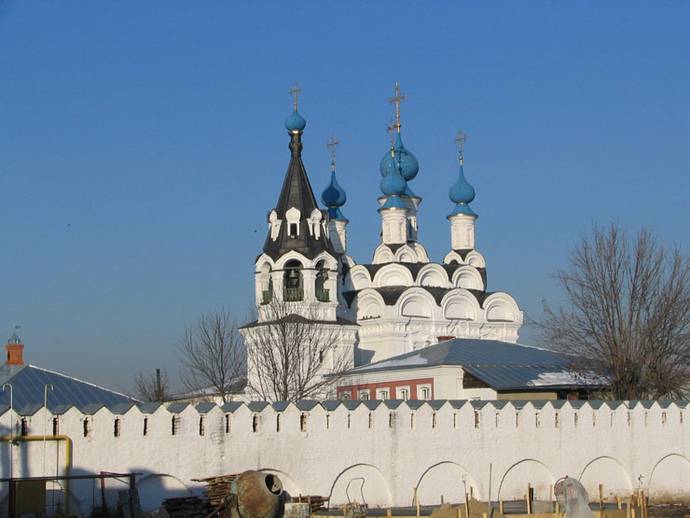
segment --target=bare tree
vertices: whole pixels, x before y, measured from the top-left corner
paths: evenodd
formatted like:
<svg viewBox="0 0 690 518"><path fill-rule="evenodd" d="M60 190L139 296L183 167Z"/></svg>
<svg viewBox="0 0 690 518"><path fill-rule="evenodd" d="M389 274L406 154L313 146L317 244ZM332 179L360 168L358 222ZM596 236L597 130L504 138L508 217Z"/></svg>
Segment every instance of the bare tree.
<svg viewBox="0 0 690 518"><path fill-rule="evenodd" d="M154 374L147 375L140 371L136 373L134 377L135 394L138 400L149 402L164 401L170 399L170 387L167 372L160 369L156 369Z"/></svg>
<svg viewBox="0 0 690 518"><path fill-rule="evenodd" d="M539 324L545 341L552 347L577 358L576 363L584 369L606 375L610 380L611 397L618 399L641 399L684 396L690 385L690 260L676 248L669 252L661 246L649 231L642 229L631 243L623 231L613 225L606 229L594 227L592 236L583 238L573 251L568 269L556 273L568 301L567 308L553 309L545 303L545 317Z"/></svg>
<svg viewBox="0 0 690 518"><path fill-rule="evenodd" d="M222 402L226 402L230 394L241 384L246 372L246 355L243 341L235 322L227 311L222 310L201 316L195 326L187 326L179 350L183 367L181 376L184 386L192 393L209 396L214 395L220 397Z"/></svg>
<svg viewBox="0 0 690 518"><path fill-rule="evenodd" d="M341 346L341 326L335 322L323 321L317 312L306 312L301 308L301 315L295 314L294 304L274 301L261 307L263 318L261 322L245 327L244 333L247 340L247 350L250 373L248 379L248 388L263 399L275 401L287 401L323 397L348 368L352 367L352 347Z"/></svg>

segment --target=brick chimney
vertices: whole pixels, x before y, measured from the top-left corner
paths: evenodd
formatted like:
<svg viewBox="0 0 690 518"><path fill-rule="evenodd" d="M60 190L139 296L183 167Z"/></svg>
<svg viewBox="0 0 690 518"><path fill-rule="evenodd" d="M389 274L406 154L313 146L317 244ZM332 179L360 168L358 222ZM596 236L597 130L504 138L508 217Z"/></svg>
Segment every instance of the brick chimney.
<svg viewBox="0 0 690 518"><path fill-rule="evenodd" d="M24 365L23 352L24 346L18 332L19 326L16 326L13 334L8 341L6 345L7 358L6 365L11 366L19 366Z"/></svg>

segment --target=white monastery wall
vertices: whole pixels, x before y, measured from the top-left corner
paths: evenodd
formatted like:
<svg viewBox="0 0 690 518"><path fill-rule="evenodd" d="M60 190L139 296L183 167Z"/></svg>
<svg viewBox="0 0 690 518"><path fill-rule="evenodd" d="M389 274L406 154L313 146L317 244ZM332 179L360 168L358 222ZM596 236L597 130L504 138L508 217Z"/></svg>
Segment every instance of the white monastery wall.
<svg viewBox="0 0 690 518"><path fill-rule="evenodd" d="M291 403L280 413L269 405L254 413L261 406L240 404L231 412L214 406L204 414L191 405L176 415L161 405L153 414L144 414L136 406L119 416L104 408L89 416L73 408L58 417L60 434L72 439L72 474L135 471L144 510L155 508L163 497L183 495L199 485L194 479L254 469L276 472L290 493L330 495L334 504L345 502L345 485L355 477L365 477L364 494L369 505L412 505L415 487L423 504L462 501L465 484L479 499L522 499L529 481L539 499L548 499L555 480L566 475L581 479L594 499L600 482L607 494L626 494L641 486L654 497L690 497L690 417L686 403L640 403L432 401L399 403L357 402L316 404L306 413ZM14 476L42 476L45 449L46 474L65 473L65 441L19 443L11 448L6 440L0 443L0 478ZM93 501L94 487L92 482L72 482L73 510L87 512ZM53 415L40 410L26 420L28 436L43 435L44 425L51 435ZM0 416L0 435L6 438L10 421L22 419L7 412ZM172 435L172 417L179 418L177 434ZM120 419L120 435L115 437L115 420ZM109 482L109 487L124 489L124 483ZM7 496L6 484L0 490L0 501ZM90 432L84 438L84 419Z"/></svg>

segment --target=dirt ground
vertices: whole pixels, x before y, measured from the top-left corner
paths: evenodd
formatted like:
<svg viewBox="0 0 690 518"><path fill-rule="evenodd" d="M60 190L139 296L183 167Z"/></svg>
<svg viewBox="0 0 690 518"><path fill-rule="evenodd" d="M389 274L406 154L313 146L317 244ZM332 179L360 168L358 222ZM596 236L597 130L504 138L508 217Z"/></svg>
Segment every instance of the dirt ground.
<svg viewBox="0 0 690 518"><path fill-rule="evenodd" d="M690 502L685 503L665 504L650 505L648 509L650 518L690 518Z"/></svg>

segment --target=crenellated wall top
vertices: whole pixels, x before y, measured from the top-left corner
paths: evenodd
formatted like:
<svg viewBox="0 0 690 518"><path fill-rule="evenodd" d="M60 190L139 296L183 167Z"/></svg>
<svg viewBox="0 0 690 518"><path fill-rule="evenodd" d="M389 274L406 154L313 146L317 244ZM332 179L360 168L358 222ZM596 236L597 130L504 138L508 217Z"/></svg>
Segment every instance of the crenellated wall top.
<svg viewBox="0 0 690 518"><path fill-rule="evenodd" d="M72 405L48 406L50 415L57 416L75 412L86 416L107 412L115 416L133 413L148 415L164 412L173 415L181 414L191 411L201 415L219 412L226 414L246 413L257 414L266 412L279 413L296 411L309 413L316 411L335 412L339 411L356 412L369 412L387 409L393 411L412 411L428 410L435 412L446 409L454 411L465 410L480 412L495 410L496 412L529 410L580 411L599 411L608 409L610 411L641 411L657 409L663 410L672 409L682 410L688 408L690 401L686 400L429 400L299 400L294 402L240 401L230 401L222 405L204 402L195 404L184 402L160 403L139 403L108 405L91 404L82 406ZM13 409L15 415L29 417L44 409L38 404L23 408ZM10 411L9 406L0 407L0 419Z"/></svg>

